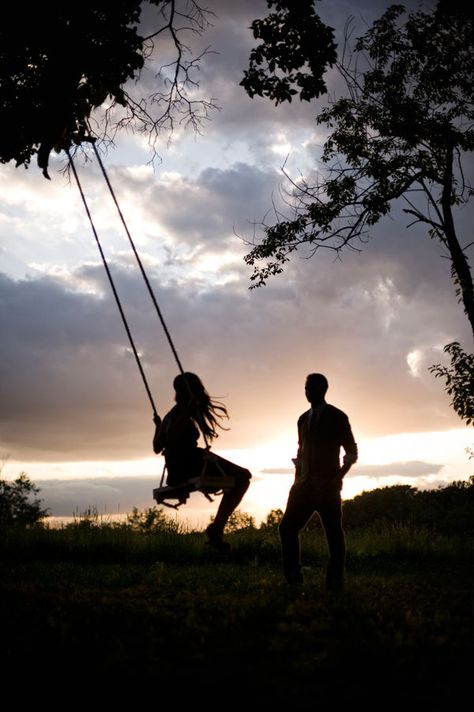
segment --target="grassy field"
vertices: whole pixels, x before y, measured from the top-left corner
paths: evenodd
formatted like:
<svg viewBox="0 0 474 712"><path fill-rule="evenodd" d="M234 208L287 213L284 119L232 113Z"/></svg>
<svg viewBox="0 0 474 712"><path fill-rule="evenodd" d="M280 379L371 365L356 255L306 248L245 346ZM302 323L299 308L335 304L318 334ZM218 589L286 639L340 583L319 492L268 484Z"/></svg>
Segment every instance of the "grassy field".
<svg viewBox="0 0 474 712"><path fill-rule="evenodd" d="M252 530L229 534L234 553L224 560L207 547L203 534L170 532L147 535L122 527L82 527L12 532L1 541L1 627L4 689L22 671L25 694L44 688L45 681L62 683L74 695L85 693L84 704L132 694L136 702L171 694L175 704L212 707L252 705L305 707L312 702L374 707L417 704L443 709L456 703L471 686L474 644L473 637L474 541L395 526L348 533L347 592L336 596L323 591L325 547L320 531L303 534L304 562L308 567L303 588L293 590L282 583L277 532ZM90 701L86 694L98 684Z"/></svg>

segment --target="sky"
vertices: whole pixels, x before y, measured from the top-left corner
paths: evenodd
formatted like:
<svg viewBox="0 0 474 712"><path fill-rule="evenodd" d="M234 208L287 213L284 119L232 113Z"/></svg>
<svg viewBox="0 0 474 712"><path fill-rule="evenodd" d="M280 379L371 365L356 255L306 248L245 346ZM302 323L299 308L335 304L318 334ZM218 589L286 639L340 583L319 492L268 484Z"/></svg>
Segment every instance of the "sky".
<svg viewBox="0 0 474 712"><path fill-rule="evenodd" d="M205 4L215 13L204 36L191 38L196 53L210 47L199 68L199 91L219 105L197 135L181 126L159 140L155 162L145 136L123 132L104 156L105 165L185 369L199 374L211 395L225 402L230 414L229 430L222 432L212 449L252 470L254 480L240 508L261 520L272 508L284 508L293 477L291 458L296 455L296 419L307 407L303 384L309 372L323 372L330 382L327 400L348 413L360 452L359 462L346 477L342 496L349 498L365 490L399 483L430 489L474 474L464 448L472 446L472 433L453 412L442 382L429 373L429 366L444 360L442 346L456 339L471 347L468 322L457 300L443 249L418 226L410 227L400 204L373 231L359 253L299 255L264 288L249 290L251 269L242 261L263 220L269 222L287 187L282 167L294 178L316 169L326 133L314 120L326 98L310 104L297 102L277 107L262 99L250 99L239 85L253 41L249 22L265 13L265 2L216 0ZM75 185L64 175L64 155L51 158L50 183L33 163L28 171L10 164L0 166L0 457L3 461L2 477L13 479L23 470L40 486L43 503L53 515L66 516L94 507L107 516L153 505L152 490L160 481L164 461L152 453L152 414ZM173 406L172 383L177 367L140 276L96 162L89 153L86 161L77 158L80 175L161 416ZM355 37L390 4L381 0L325 0L317 5L322 19L335 28L339 40L348 16L352 16ZM196 492L176 516L194 526L204 526L217 506ZM473 210L464 208L455 215L460 236L469 236ZM130 89L138 93L153 86L153 72L147 72ZM335 93L341 84L334 70L327 81ZM152 28L154 19L147 11L143 21Z"/></svg>

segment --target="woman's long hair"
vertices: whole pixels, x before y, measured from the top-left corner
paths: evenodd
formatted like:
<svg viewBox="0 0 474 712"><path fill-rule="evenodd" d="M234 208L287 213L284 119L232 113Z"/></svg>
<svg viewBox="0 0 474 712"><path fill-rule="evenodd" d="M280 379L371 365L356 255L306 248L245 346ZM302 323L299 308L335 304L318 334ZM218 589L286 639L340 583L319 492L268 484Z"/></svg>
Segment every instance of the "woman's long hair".
<svg viewBox="0 0 474 712"><path fill-rule="evenodd" d="M177 403L186 407L190 416L196 424L202 433L205 439L213 440L218 437L216 428L227 429L218 421L229 418L226 407L220 402L210 397L199 378L195 373L187 372L177 376L174 380L173 385L175 390Z"/></svg>

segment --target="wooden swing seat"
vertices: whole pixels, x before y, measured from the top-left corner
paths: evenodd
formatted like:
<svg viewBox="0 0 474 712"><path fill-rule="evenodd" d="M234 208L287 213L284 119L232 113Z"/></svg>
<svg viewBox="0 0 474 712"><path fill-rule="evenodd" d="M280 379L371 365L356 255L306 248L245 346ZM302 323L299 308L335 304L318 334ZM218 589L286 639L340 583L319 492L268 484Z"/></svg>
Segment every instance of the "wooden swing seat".
<svg viewBox="0 0 474 712"><path fill-rule="evenodd" d="M185 481L177 485L166 485L153 489L153 497L157 504L162 504L176 509L187 501L191 493L195 491L199 491L203 493L206 498L213 502L211 495L216 495L227 492L233 488L235 484L235 478L224 474L214 475L207 474L204 472L199 476ZM173 504L167 500L176 501L176 504Z"/></svg>

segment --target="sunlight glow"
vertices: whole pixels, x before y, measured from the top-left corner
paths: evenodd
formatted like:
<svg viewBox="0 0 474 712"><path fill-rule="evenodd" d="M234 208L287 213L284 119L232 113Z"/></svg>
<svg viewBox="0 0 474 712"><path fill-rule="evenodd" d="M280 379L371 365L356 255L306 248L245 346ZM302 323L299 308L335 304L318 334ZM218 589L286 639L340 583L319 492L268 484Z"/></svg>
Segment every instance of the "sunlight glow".
<svg viewBox="0 0 474 712"><path fill-rule="evenodd" d="M468 467L468 460L465 449L472 444L472 432L467 428L461 428L444 431L432 432L400 433L383 437L362 440L360 444L360 460L363 464L380 465L392 462L422 461L439 463L446 467L452 466L455 470L461 467L466 471L474 467Z"/></svg>
<svg viewBox="0 0 474 712"><path fill-rule="evenodd" d="M292 146L288 140L285 134L280 133L277 137L277 141L271 146L271 151L277 155L286 156L291 152Z"/></svg>
<svg viewBox="0 0 474 712"><path fill-rule="evenodd" d="M474 472L474 462L469 460L465 448L472 446L472 434L467 428L441 432L403 433L377 438L361 439L359 443L359 461L344 480L343 499L349 499L364 491L396 484L405 484L422 489L434 489L456 480L467 480ZM285 509L289 490L294 480L293 458L296 454L297 445L293 432L287 432L254 448L225 450L215 449L215 453L250 470L254 477L240 509L254 516L259 523L273 508ZM65 482L72 479L116 478L148 476L155 479L157 487L163 471L163 458L154 456L133 460L70 462L20 462L10 459L6 464L2 476L13 480L23 470L41 487L41 480L56 480ZM215 511L217 503L204 503L201 496L195 493L187 505L179 510L178 518L184 522L204 524ZM150 507L154 505L150 491ZM71 501L71 512L76 507Z"/></svg>
<svg viewBox="0 0 474 712"><path fill-rule="evenodd" d="M420 375L420 372L423 365L424 357L423 351L420 349L415 349L408 353L406 359L409 369L410 374L417 379Z"/></svg>

